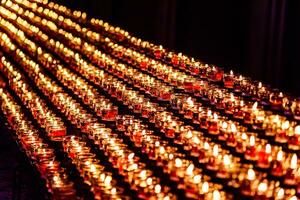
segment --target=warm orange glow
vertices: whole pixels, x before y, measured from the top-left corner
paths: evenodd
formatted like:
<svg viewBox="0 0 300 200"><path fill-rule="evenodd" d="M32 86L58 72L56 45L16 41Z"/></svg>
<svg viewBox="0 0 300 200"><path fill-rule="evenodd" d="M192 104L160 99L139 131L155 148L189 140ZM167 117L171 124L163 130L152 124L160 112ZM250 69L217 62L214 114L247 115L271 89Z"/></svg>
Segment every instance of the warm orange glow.
<svg viewBox="0 0 300 200"><path fill-rule="evenodd" d="M254 180L256 176L254 170L250 168L251 169L248 169L247 175L247 179L253 181Z"/></svg>

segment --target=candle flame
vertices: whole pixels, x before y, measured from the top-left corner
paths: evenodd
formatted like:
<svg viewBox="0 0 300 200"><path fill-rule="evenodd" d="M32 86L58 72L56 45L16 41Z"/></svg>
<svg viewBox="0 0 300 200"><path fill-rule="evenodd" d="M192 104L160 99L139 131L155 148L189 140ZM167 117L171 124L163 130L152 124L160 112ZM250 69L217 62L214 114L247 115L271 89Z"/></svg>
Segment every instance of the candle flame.
<svg viewBox="0 0 300 200"><path fill-rule="evenodd" d="M256 102L255 102L252 107L252 110L257 110L258 103Z"/></svg>
<svg viewBox="0 0 300 200"><path fill-rule="evenodd" d="M111 194L114 195L115 195L117 191L116 188L112 188L111 190Z"/></svg>
<svg viewBox="0 0 300 200"><path fill-rule="evenodd" d="M290 121L285 121L282 125L281 129L282 128L284 130L288 129L290 125L289 122Z"/></svg>
<svg viewBox="0 0 300 200"><path fill-rule="evenodd" d="M172 127L176 127L177 123L176 121L172 121L171 125Z"/></svg>
<svg viewBox="0 0 300 200"><path fill-rule="evenodd" d="M284 197L284 195L285 193L283 188L280 188L277 193L277 199L283 199Z"/></svg>
<svg viewBox="0 0 300 200"><path fill-rule="evenodd" d="M186 138L189 138L187 139L192 138L193 135L191 130L189 130L186 135Z"/></svg>
<svg viewBox="0 0 300 200"><path fill-rule="evenodd" d="M56 174L53 178L53 181L56 182L60 180L60 179Z"/></svg>
<svg viewBox="0 0 300 200"><path fill-rule="evenodd" d="M283 157L283 151L281 150L279 150L277 154L277 161L282 161Z"/></svg>
<svg viewBox="0 0 300 200"><path fill-rule="evenodd" d="M283 93L281 91L279 94L279 97L283 97Z"/></svg>
<svg viewBox="0 0 300 200"><path fill-rule="evenodd" d="M155 147L159 147L160 145L160 141L156 141L155 143Z"/></svg>
<svg viewBox="0 0 300 200"><path fill-rule="evenodd" d="M152 185L153 180L150 176L149 179L148 177L146 181L147 185Z"/></svg>
<svg viewBox="0 0 300 200"><path fill-rule="evenodd" d="M130 161L134 158L135 154L134 153L130 153L128 156L128 160Z"/></svg>
<svg viewBox="0 0 300 200"><path fill-rule="evenodd" d="M218 116L215 112L213 115L213 118L216 122L218 120Z"/></svg>
<svg viewBox="0 0 300 200"><path fill-rule="evenodd" d="M187 100L188 105L191 107L195 106L194 105L194 103L191 97L188 97Z"/></svg>
<svg viewBox="0 0 300 200"><path fill-rule="evenodd" d="M207 116L210 117L212 116L212 111L210 110L207 111Z"/></svg>
<svg viewBox="0 0 300 200"><path fill-rule="evenodd" d="M230 99L232 102L236 100L235 99L233 93L230 94Z"/></svg>
<svg viewBox="0 0 300 200"><path fill-rule="evenodd" d="M237 129L235 124L233 122L231 125L231 132L235 133L236 131L237 133Z"/></svg>
<svg viewBox="0 0 300 200"><path fill-rule="evenodd" d="M195 184L199 184L201 181L201 175L195 175L193 178L193 180Z"/></svg>
<svg viewBox="0 0 300 200"><path fill-rule="evenodd" d="M258 189L259 192L266 192L268 187L266 183L264 182L263 182L259 184Z"/></svg>
<svg viewBox="0 0 300 200"><path fill-rule="evenodd" d="M265 148L267 149L265 149L266 153L270 154L271 152L271 145L269 144L267 144Z"/></svg>
<svg viewBox="0 0 300 200"><path fill-rule="evenodd" d="M261 88L262 86L262 82L259 82L258 84L258 88Z"/></svg>
<svg viewBox="0 0 300 200"><path fill-rule="evenodd" d="M230 71L230 75L233 75L233 71L231 69Z"/></svg>
<svg viewBox="0 0 300 200"><path fill-rule="evenodd" d="M165 153L165 149L162 145L159 149L160 154L164 154Z"/></svg>
<svg viewBox="0 0 300 200"><path fill-rule="evenodd" d="M254 170L250 168L251 169L248 169L247 175L247 179L253 181L254 180L256 176Z"/></svg>
<svg viewBox="0 0 300 200"><path fill-rule="evenodd" d="M296 135L300 135L300 125L297 125L295 128L294 134L295 133Z"/></svg>
<svg viewBox="0 0 300 200"><path fill-rule="evenodd" d="M96 166L93 164L91 164L90 167L90 172L92 173L96 172Z"/></svg>
<svg viewBox="0 0 300 200"><path fill-rule="evenodd" d="M226 166L230 166L231 164L231 160L229 156L230 155L225 154L227 155L224 155L223 160L224 165Z"/></svg>
<svg viewBox="0 0 300 200"><path fill-rule="evenodd" d="M297 167L297 154L294 153L291 160L290 167L292 169L296 169Z"/></svg>
<svg viewBox="0 0 300 200"><path fill-rule="evenodd" d="M242 133L241 137L243 140L247 140L247 134L246 133Z"/></svg>
<svg viewBox="0 0 300 200"><path fill-rule="evenodd" d="M250 136L250 146L255 146L255 136L251 135L253 136Z"/></svg>
<svg viewBox="0 0 300 200"><path fill-rule="evenodd" d="M193 174L194 166L194 164L190 164L186 170L186 174L190 176L194 175Z"/></svg>
<svg viewBox="0 0 300 200"><path fill-rule="evenodd" d="M213 200L220 200L221 198L220 192L218 190L214 190L213 193Z"/></svg>
<svg viewBox="0 0 300 200"><path fill-rule="evenodd" d="M166 196L162 199L165 200L170 200L170 197L168 196Z"/></svg>
<svg viewBox="0 0 300 200"><path fill-rule="evenodd" d="M279 117L280 116L276 115L275 116L273 119L273 123L277 123L279 121Z"/></svg>
<svg viewBox="0 0 300 200"><path fill-rule="evenodd" d="M142 180L145 180L147 175L147 171L146 170L142 170L140 173L140 175L139 175Z"/></svg>
<svg viewBox="0 0 300 200"><path fill-rule="evenodd" d="M200 138L199 140L198 136L194 136L193 139L193 143L198 144L196 145L200 144Z"/></svg>
<svg viewBox="0 0 300 200"><path fill-rule="evenodd" d="M105 186L110 186L111 185L112 177L109 175L105 177L104 182Z"/></svg>
<svg viewBox="0 0 300 200"><path fill-rule="evenodd" d="M299 199L295 196L292 196L292 197L287 200L297 200Z"/></svg>
<svg viewBox="0 0 300 200"><path fill-rule="evenodd" d="M225 129L226 130L228 126L227 122L224 121L222 124L222 129Z"/></svg>
<svg viewBox="0 0 300 200"><path fill-rule="evenodd" d="M209 150L210 148L210 146L208 142L204 142L204 148L205 150Z"/></svg>
<svg viewBox="0 0 300 200"><path fill-rule="evenodd" d="M204 182L202 185L202 191L203 193L207 193L209 190L209 186L208 182Z"/></svg>
<svg viewBox="0 0 300 200"><path fill-rule="evenodd" d="M182 160L180 158L176 158L175 161L175 166L178 168L182 167Z"/></svg>
<svg viewBox="0 0 300 200"><path fill-rule="evenodd" d="M242 99L240 102L240 106L243 107L244 105L244 101Z"/></svg>
<svg viewBox="0 0 300 200"><path fill-rule="evenodd" d="M218 152L219 150L218 145L214 145L213 150L213 156L217 157L218 156Z"/></svg>
<svg viewBox="0 0 300 200"><path fill-rule="evenodd" d="M161 188L160 184L156 184L158 185L155 185L155 193L157 194L161 192Z"/></svg>

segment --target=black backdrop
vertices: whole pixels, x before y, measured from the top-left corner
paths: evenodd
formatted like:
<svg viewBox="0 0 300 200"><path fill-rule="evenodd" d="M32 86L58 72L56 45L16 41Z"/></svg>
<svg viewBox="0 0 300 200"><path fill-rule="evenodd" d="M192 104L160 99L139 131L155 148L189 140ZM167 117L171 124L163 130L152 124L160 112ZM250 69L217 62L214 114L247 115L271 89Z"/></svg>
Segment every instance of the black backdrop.
<svg viewBox="0 0 300 200"><path fill-rule="evenodd" d="M125 29L137 36L155 43L160 43L165 46L198 58L204 61L222 66L226 69L231 69L281 89L292 94L300 96L300 72L297 72L300 65L300 1L294 0L191 0L54 0L69 7L86 11L88 15L100 18Z"/></svg>

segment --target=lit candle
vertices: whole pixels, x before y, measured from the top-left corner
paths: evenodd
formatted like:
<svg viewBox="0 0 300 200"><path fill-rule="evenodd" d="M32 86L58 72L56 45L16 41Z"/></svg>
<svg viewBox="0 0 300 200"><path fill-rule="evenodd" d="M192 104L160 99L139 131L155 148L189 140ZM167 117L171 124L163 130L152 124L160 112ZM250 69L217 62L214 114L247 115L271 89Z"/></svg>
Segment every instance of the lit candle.
<svg viewBox="0 0 300 200"><path fill-rule="evenodd" d="M221 195L219 191L218 190L214 190L213 193L213 198L211 199L216 200L221 200Z"/></svg>
<svg viewBox="0 0 300 200"><path fill-rule="evenodd" d="M288 148L294 150L300 150L300 125L297 125L294 130L294 131L293 135L289 137L288 142Z"/></svg>
<svg viewBox="0 0 300 200"><path fill-rule="evenodd" d="M285 193L284 189L282 188L280 188L277 192L275 198L275 200L280 200L284 199Z"/></svg>
<svg viewBox="0 0 300 200"><path fill-rule="evenodd" d="M208 182L204 182L202 185L200 193L200 197L202 197L204 199L207 194L209 191L209 183Z"/></svg>
<svg viewBox="0 0 300 200"><path fill-rule="evenodd" d="M219 153L219 148L217 144L215 146L214 144L212 156L210 156L207 164L207 168L208 170L217 171L219 166L217 165L217 161Z"/></svg>
<svg viewBox="0 0 300 200"><path fill-rule="evenodd" d="M223 179L228 178L229 178L229 175L231 174L228 173L232 166L230 165L232 164L231 159L229 155L225 154L224 156L223 154L223 160L221 168L218 170L216 176Z"/></svg>
<svg viewBox="0 0 300 200"><path fill-rule="evenodd" d="M260 200L265 200L269 199L267 196L267 194L268 186L266 182L262 182L260 183L259 183L256 196L255 199Z"/></svg>
<svg viewBox="0 0 300 200"><path fill-rule="evenodd" d="M224 85L225 88L229 88L232 89L234 85L234 74L232 70L231 70L229 74L224 73L223 81Z"/></svg>
<svg viewBox="0 0 300 200"><path fill-rule="evenodd" d="M213 135L217 135L219 133L218 122L218 116L215 112L213 115L213 119L209 121L208 133L212 134Z"/></svg>
<svg viewBox="0 0 300 200"><path fill-rule="evenodd" d="M257 154L255 144L255 136L251 135L253 136L250 136L250 139L249 146L246 151L245 155L245 159L253 161L257 160Z"/></svg>
<svg viewBox="0 0 300 200"><path fill-rule="evenodd" d="M281 127L280 131L279 129L276 135L275 136L275 141L281 143L287 143L288 141L287 132L290 127L290 125L289 121L285 121L281 126Z"/></svg>
<svg viewBox="0 0 300 200"><path fill-rule="evenodd" d="M248 196L252 196L254 195L253 192L253 188L252 190L253 185L252 184L256 177L254 170L250 168L249 170L248 168L247 176L243 181L242 185L241 186L241 191L242 195Z"/></svg>
<svg viewBox="0 0 300 200"><path fill-rule="evenodd" d="M291 159L289 168L287 170L284 181L285 184L291 186L296 186L297 184L297 177L298 179L299 175L297 175L297 167L298 163L297 156L296 154L293 154L292 159Z"/></svg>
<svg viewBox="0 0 300 200"><path fill-rule="evenodd" d="M283 154L282 150L279 150L277 154L277 156L276 160L272 161L272 165L271 174L272 175L276 177L282 177L284 172L283 164L282 162L283 158Z"/></svg>
<svg viewBox="0 0 300 200"><path fill-rule="evenodd" d="M265 147L265 149L263 149L258 153L258 157L257 166L263 169L269 168L270 166L270 159L271 149L271 145L269 144L268 143Z"/></svg>

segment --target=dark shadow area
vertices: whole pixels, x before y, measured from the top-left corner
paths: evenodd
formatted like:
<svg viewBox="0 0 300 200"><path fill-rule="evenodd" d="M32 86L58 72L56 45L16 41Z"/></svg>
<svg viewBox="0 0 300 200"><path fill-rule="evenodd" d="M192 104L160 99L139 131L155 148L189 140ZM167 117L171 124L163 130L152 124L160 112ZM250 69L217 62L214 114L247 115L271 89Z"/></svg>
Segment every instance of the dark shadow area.
<svg viewBox="0 0 300 200"><path fill-rule="evenodd" d="M295 95L300 95L300 80L298 70L300 62L299 50L300 46L299 32L300 28L300 2L291 0L259 0L243 1L233 0L225 1L215 0L207 1L159 0L148 0L144 1L134 0L91 0L87 1L79 0L55 0L69 7L85 11L91 16L103 19L116 26L122 27L135 35L151 42L158 43L175 50L195 57L205 62L212 63L228 69L232 69L238 72L269 84L286 92L290 92Z"/></svg>

